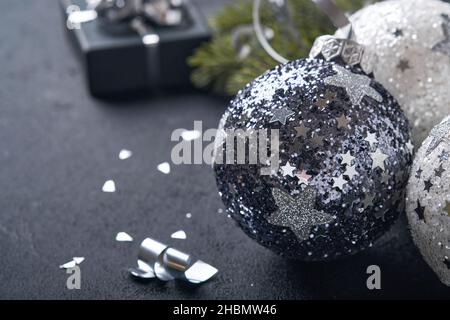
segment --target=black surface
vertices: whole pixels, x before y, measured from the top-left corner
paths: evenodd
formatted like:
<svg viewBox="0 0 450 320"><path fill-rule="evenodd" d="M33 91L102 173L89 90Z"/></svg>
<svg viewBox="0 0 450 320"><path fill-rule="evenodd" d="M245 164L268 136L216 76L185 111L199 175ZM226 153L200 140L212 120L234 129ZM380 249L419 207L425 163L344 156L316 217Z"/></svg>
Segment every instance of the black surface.
<svg viewBox="0 0 450 320"><path fill-rule="evenodd" d="M170 134L174 128L192 128L193 120L203 120L205 128L215 127L227 101L196 93L169 94L129 101L108 102L97 100L89 96L82 73L65 36L57 1L2 0L0 4L0 59L1 63L0 84L0 182L0 298L44 298L193 299L240 298L308 299L317 298L450 298L450 289L442 285L423 261L410 239L403 217L382 243L360 255L345 260L328 263L302 263L283 260L249 239L225 215L216 212L222 207L211 169L207 166L174 166L170 175L163 175L155 169L158 163L170 160ZM190 287L178 282L141 284L131 281L125 269L134 263L138 242L147 236L151 236L193 253L219 268L219 273L214 280L197 287ZM65 284L67 275L57 267L74 256L83 256L87 259L81 264L82 290L67 291ZM367 291L365 269L372 264L380 265L382 272L382 291ZM118 231L127 231L137 240L133 243L116 243L113 238ZM113 194L101 193L101 185L110 178L116 181L118 191ZM183 228L188 235L187 241L171 240L170 233ZM125 162L117 159L120 148L129 148L135 155ZM207 0L197 0L209 7L217 4ZM185 219L185 212L192 212L193 218Z"/></svg>

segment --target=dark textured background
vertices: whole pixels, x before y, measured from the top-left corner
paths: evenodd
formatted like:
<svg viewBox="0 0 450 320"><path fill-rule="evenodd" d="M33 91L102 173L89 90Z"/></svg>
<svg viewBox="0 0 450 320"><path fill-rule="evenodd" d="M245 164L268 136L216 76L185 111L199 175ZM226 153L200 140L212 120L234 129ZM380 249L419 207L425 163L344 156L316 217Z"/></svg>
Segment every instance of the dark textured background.
<svg viewBox="0 0 450 320"><path fill-rule="evenodd" d="M80 67L65 36L61 14L56 0L1 0L0 5L0 245L0 298L115 299L241 299L384 298L450 298L450 289L442 285L423 261L410 239L404 217L379 245L358 256L332 263L302 263L283 260L250 240L225 215L217 212L221 205L211 168L205 166L174 166L170 175L162 175L155 167L161 162L170 160L171 144L168 139L174 128L192 128L193 120L203 120L205 128L215 127L227 101L197 93L169 94L126 101L107 102L94 99L88 94ZM178 282L162 283L155 281L145 284L133 282L127 275L126 268L135 263L138 242L147 236L151 236L193 253L221 270L214 280L197 287L191 287ZM70 291L64 287L68 275L57 267L74 256L83 256L87 258L81 265L83 289ZM382 290L373 292L366 289L366 267L373 263L382 268ZM138 240L133 243L118 243L113 239L118 231L126 231ZM116 181L118 191L113 194L101 193L103 181L111 178ZM122 147L134 151L134 156L126 161L118 161L117 154ZM171 240L170 233L183 228L188 235L187 241ZM216 8L220 1L198 0L208 13ZM192 219L185 219L186 212L192 212Z"/></svg>

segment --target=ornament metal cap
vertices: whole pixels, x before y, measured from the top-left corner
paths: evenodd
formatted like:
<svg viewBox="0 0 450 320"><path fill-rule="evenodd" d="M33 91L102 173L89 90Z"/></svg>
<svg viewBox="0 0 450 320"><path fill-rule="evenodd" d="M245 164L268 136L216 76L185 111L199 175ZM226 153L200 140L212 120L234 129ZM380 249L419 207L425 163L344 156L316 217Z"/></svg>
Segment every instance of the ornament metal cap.
<svg viewBox="0 0 450 320"><path fill-rule="evenodd" d="M327 61L332 61L341 64L353 66L359 66L367 74L371 74L373 71L374 59L374 55L367 51L364 46L352 40L339 38L329 35L321 36L316 39L309 54L310 58L319 59L323 59Z"/></svg>

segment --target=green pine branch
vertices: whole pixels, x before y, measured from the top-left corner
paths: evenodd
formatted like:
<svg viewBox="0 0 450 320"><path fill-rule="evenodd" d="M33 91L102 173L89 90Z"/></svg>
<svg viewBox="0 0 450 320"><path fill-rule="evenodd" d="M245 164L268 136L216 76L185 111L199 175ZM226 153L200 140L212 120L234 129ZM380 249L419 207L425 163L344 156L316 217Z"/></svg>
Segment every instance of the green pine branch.
<svg viewBox="0 0 450 320"><path fill-rule="evenodd" d="M215 15L209 19L214 34L211 40L197 49L193 56L188 59L188 63L194 68L191 77L194 84L200 88L207 88L221 95L233 95L247 83L267 70L275 67L278 63L267 54L256 40L252 28L252 1L240 0L232 4L226 6ZM316 6L311 0L287 0L288 9L292 22L292 28L296 32L289 32L286 21L278 21L266 0L261 9L261 20L263 25L271 29L274 34L271 44L278 53L291 60L307 56L315 39L321 35L334 33L334 28L329 20ZM336 2L343 10L352 11L359 8L364 4L365 0L337 0Z"/></svg>

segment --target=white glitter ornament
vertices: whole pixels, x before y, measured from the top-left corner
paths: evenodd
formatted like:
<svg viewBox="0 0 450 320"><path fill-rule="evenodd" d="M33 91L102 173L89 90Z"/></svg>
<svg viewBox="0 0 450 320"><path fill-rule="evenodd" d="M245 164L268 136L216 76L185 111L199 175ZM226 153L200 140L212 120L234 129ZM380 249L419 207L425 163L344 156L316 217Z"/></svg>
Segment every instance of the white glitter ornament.
<svg viewBox="0 0 450 320"><path fill-rule="evenodd" d="M373 72L376 80L380 83L396 98L406 114L412 127L412 136L414 144L417 148L427 136L432 127L447 115L450 111L450 4L435 0L394 0L381 2L367 7L359 11L350 17L353 27L352 39L365 46L367 51L374 55L375 61ZM341 29L335 34L341 37L346 37L348 30Z"/></svg>
<svg viewBox="0 0 450 320"><path fill-rule="evenodd" d="M444 284L450 286L450 115L440 124L434 128L419 150L416 156L407 189L407 216L414 241L418 247L426 261Z"/></svg>

